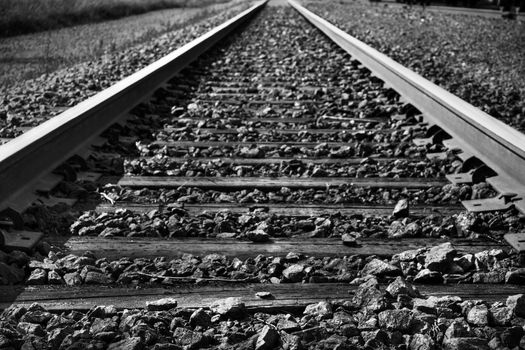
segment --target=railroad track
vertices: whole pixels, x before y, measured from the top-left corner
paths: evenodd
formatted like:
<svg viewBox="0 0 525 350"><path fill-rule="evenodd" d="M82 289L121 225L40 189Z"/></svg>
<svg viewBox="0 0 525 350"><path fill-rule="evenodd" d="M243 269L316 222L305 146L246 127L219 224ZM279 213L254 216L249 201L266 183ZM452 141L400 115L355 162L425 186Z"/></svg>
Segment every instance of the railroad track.
<svg viewBox="0 0 525 350"><path fill-rule="evenodd" d="M485 326L509 329L524 316L519 295L525 278L520 258L523 247L522 223L525 161L523 135L411 72L291 1L288 7L267 7L261 2L211 32L94 97L0 147L0 189L4 250L2 278L11 285L0 287L1 305L6 320L25 323L22 333L36 324L47 326L43 342L54 348L94 343L112 348L154 348L154 342L193 347L255 348L332 346L338 343L375 347L406 342L414 349L424 343L460 348L466 341L483 348L492 339L475 332ZM436 326L436 315L450 320L441 326L445 332L454 318L463 317L473 326L466 338L431 336L423 330ZM7 345L35 341L24 335L3 335ZM462 303L455 296L504 304ZM58 320L33 302L54 313L76 310ZM497 335L509 347L521 338ZM416 298L411 282L431 299ZM403 334L412 334L405 341L395 338ZM117 311L138 308L144 311Z"/></svg>

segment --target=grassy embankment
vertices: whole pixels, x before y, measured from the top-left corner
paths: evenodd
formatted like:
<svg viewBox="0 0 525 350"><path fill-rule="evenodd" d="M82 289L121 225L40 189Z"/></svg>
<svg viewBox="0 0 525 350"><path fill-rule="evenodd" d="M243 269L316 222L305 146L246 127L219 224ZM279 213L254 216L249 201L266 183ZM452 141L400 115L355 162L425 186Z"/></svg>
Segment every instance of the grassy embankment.
<svg viewBox="0 0 525 350"><path fill-rule="evenodd" d="M80 25L30 34L4 38L0 38L0 89L56 70L99 57L105 53L115 52L131 46L145 42L153 38L204 19L222 10L248 1L241 0L226 2L222 0L143 0L144 3L166 2L183 3L190 5L198 3L199 7L178 8L159 10L108 21ZM88 0L98 3L104 2L108 3L139 3L140 0ZM44 2L57 2L88 3L87 0L40 0ZM36 0L16 0L24 2Z"/></svg>
<svg viewBox="0 0 525 350"><path fill-rule="evenodd" d="M12 36L88 23L121 18L162 9L173 8L202 7L216 3L228 2L230 0L1 0L0 5L0 37Z"/></svg>

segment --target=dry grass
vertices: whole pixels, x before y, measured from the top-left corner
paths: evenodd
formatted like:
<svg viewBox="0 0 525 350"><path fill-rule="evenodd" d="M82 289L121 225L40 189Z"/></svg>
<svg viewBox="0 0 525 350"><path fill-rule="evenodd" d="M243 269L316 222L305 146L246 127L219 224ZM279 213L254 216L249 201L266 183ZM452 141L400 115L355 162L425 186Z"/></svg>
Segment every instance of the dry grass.
<svg viewBox="0 0 525 350"><path fill-rule="evenodd" d="M89 24L20 36L0 39L0 88L5 88L22 81L85 61L99 57L105 53L115 52L151 39L206 18L225 9L246 3L246 1L232 1L234 2L212 5L202 8L171 9L154 11L139 15L104 22Z"/></svg>
<svg viewBox="0 0 525 350"><path fill-rule="evenodd" d="M0 0L0 36L11 36L87 23L119 18L167 8L203 7L214 3L225 2L229 0Z"/></svg>

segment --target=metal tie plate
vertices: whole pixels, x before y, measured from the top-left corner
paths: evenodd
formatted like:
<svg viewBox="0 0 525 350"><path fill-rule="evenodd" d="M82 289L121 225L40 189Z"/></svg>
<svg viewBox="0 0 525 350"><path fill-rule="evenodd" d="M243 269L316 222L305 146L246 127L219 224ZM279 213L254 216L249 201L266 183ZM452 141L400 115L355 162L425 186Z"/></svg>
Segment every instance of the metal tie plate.
<svg viewBox="0 0 525 350"><path fill-rule="evenodd" d="M504 235L504 239L515 249L520 253L525 252L525 233L511 233L513 234L508 234Z"/></svg>
<svg viewBox="0 0 525 350"><path fill-rule="evenodd" d="M1 230L0 235L3 236L4 245L0 248L7 251L18 250L29 252L34 250L38 242L43 238L43 232L38 232L19 230L7 231Z"/></svg>
<svg viewBox="0 0 525 350"><path fill-rule="evenodd" d="M482 199L469 200L465 200L461 202L466 209L471 212L483 212L498 211L507 210L514 206L514 201L522 199L514 193L502 193L497 197Z"/></svg>

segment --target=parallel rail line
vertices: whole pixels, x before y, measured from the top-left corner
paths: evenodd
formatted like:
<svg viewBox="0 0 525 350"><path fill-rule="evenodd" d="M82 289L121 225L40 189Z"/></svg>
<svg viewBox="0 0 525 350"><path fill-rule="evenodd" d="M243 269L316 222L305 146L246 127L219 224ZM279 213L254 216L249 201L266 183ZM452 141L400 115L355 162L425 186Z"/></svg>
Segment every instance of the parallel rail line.
<svg viewBox="0 0 525 350"><path fill-rule="evenodd" d="M330 23L291 0L290 4L295 8L309 21L335 42L372 71L376 75L398 91L412 104L420 110L431 123L438 125L453 137L463 151L480 159L499 175L494 179L489 178L488 182L501 192L515 191L517 199L514 204L520 211L525 212L525 157L525 139L522 133L494 118L401 65L390 58L344 32Z"/></svg>

